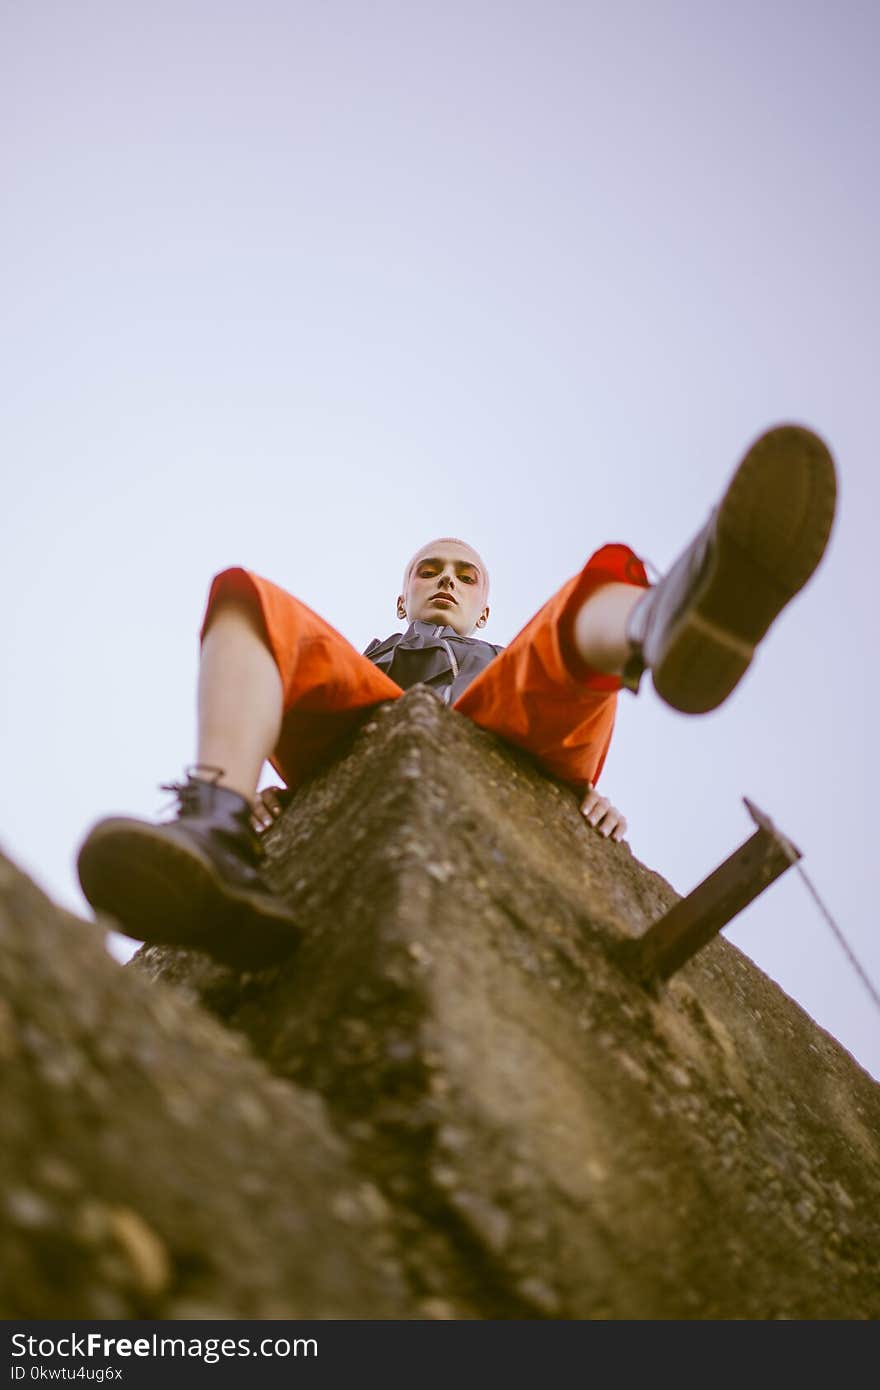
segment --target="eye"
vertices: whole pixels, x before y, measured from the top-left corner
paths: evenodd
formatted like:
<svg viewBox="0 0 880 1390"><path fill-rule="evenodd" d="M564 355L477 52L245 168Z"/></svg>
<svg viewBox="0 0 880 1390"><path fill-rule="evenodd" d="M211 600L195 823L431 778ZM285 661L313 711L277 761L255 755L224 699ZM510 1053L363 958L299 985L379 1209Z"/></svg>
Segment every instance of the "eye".
<svg viewBox="0 0 880 1390"><path fill-rule="evenodd" d="M474 584L477 582L475 576L463 573L459 576L463 583Z"/></svg>

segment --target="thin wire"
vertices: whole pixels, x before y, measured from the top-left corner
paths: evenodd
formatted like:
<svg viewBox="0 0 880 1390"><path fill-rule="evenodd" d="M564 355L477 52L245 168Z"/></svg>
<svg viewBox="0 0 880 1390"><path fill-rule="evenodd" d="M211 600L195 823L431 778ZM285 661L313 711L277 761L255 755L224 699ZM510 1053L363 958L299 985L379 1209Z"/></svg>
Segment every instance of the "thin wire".
<svg viewBox="0 0 880 1390"><path fill-rule="evenodd" d="M834 934L869 993L876 1007L880 1012L880 996L862 967L841 931L800 863L798 861L795 865Z"/></svg>

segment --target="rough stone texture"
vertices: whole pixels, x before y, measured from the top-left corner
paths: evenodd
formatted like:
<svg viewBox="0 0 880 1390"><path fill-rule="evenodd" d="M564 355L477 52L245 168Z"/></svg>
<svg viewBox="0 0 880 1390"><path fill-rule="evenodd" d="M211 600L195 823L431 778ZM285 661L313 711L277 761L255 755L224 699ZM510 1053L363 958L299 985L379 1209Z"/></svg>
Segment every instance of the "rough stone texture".
<svg viewBox="0 0 880 1390"><path fill-rule="evenodd" d="M215 1318L404 1317L409 1299L388 1237L389 1217L381 1193L356 1168L320 1098L272 1075L241 1039L173 990L122 968L107 955L97 928L55 908L9 861L0 857L0 1111L3 1117L0 1174L0 1316L6 1318Z"/></svg>
<svg viewBox="0 0 880 1390"><path fill-rule="evenodd" d="M267 839L271 872L304 927L300 945L280 967L243 977L196 954L144 947L126 968L103 959L85 924L62 923L36 898L7 914L20 963L7 996L32 1029L0 1028L18 1060L11 1103L21 1131L10 1160L17 1198L5 1212L19 1251L13 1288L31 1287L30 1317L55 1313L73 1281L117 1302L118 1315L181 1316L181 1300L209 1298L231 1316L259 1316L286 1299L284 1316L679 1319L740 1318L870 1319L880 1315L880 1086L727 940L715 940L655 997L621 967L621 943L639 934L677 899L668 883L583 826L575 796L419 688L373 714L333 767L304 787ZM49 1159L72 1168L88 1201L133 1213L157 1233L171 1273L151 1304L133 1300L73 1233L41 1256L40 1216L54 1200L39 1165ZM244 1190L243 1176L253 1171L254 1120L238 1108L248 1097L262 1106L260 1199ZM261 1063L232 1046L245 1038ZM144 1235L129 1219L129 1246ZM48 1233L67 1228L54 1211Z"/></svg>

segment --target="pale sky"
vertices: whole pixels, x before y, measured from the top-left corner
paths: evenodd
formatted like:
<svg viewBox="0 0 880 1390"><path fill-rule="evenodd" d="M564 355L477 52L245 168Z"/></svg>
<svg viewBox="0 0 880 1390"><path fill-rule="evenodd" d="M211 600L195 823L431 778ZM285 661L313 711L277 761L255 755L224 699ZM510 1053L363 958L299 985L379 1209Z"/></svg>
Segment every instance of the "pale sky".
<svg viewBox="0 0 880 1390"><path fill-rule="evenodd" d="M628 815L633 853L686 893L753 833L741 797L752 798L803 851L803 863L875 984L880 984L877 758L873 722L878 676L873 566L880 495L877 473L878 7L872 3L487 3L223 0L32 4L1 8L3 444L5 643L0 844L61 905L90 918L74 872L77 847L94 819L115 812L155 817L193 755L197 632L212 574L240 563L296 592L359 648L399 628L394 607L404 560L432 535L463 535L485 556L493 578L488 640L504 644L602 542L623 540L664 570L703 522L745 448L768 426L791 419L821 432L838 460L841 504L830 547L816 575L782 616L732 700L702 719L672 713L650 691L624 698L601 788ZM724 933L879 1079L880 1016L797 875L790 870ZM124 959L134 944L111 935L107 947Z"/></svg>

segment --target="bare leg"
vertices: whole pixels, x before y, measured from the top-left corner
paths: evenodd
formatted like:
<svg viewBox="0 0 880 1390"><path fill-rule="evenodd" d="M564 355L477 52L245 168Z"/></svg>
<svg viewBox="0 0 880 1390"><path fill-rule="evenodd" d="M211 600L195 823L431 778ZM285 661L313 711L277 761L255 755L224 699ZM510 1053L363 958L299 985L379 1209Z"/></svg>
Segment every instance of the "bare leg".
<svg viewBox="0 0 880 1390"><path fill-rule="evenodd" d="M160 824L116 815L95 824L80 848L77 865L84 894L92 906L115 918L121 929L137 940L207 951L224 963L240 968L261 968L290 954L298 939L299 927L284 899L264 880L252 811L260 771L277 745L282 721L282 680L259 623L244 600L236 597L218 601L203 640L198 693L198 763L184 784L171 784L180 801L175 820ZM206 770L221 769L219 778Z"/></svg>
<svg viewBox="0 0 880 1390"><path fill-rule="evenodd" d="M626 636L626 623L632 608L647 593L643 587L613 582L604 585L587 599L577 614L573 628L575 645L581 658L596 670L607 674L621 675L632 653L631 646Z"/></svg>
<svg viewBox="0 0 880 1390"><path fill-rule="evenodd" d="M266 645L258 621L247 604L239 599L224 599L217 605L202 644L198 691L198 764L224 769L218 783L235 791L253 803L261 770L277 744L282 723L283 697L281 678L272 653Z"/></svg>

